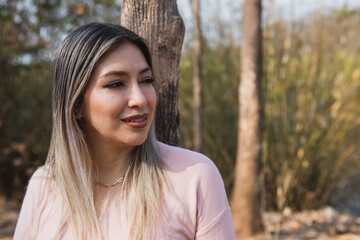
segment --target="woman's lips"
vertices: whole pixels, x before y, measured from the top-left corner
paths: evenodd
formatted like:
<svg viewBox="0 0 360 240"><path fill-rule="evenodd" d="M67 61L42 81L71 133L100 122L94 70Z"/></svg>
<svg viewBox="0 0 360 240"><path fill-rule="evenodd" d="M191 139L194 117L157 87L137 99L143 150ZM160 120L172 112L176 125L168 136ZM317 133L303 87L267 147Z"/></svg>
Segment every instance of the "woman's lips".
<svg viewBox="0 0 360 240"><path fill-rule="evenodd" d="M133 115L126 118L120 120L122 121L129 126L135 128L142 128L146 127L148 120L148 114L143 114L139 115Z"/></svg>

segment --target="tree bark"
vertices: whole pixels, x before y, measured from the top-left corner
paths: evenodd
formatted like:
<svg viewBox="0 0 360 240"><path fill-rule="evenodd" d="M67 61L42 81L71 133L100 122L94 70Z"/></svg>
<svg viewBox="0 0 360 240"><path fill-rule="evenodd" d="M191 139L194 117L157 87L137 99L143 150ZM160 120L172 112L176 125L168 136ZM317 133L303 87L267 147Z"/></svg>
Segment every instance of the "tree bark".
<svg viewBox="0 0 360 240"><path fill-rule="evenodd" d="M185 29L183 21L178 11L176 0L122 0L121 25L135 32L144 38L148 43L152 52L153 62L153 72L156 79L158 91L158 101L156 113L156 131L158 139L163 142L172 145L177 145L179 138L179 126L178 97L178 90L179 72L181 52L184 36Z"/></svg>
<svg viewBox="0 0 360 240"><path fill-rule="evenodd" d="M193 14L195 21L194 33L195 37L194 56L194 74L193 81L194 87L193 85L194 107L194 150L198 152L202 152L202 95L201 72L202 66L201 62L202 50L202 43L201 24L199 12L200 12L200 5L199 0L193 0Z"/></svg>
<svg viewBox="0 0 360 240"><path fill-rule="evenodd" d="M263 231L262 216L261 217L260 180L261 144L261 120L262 116L261 97L261 89L260 85L262 60L261 58L262 46L261 23L261 0L244 0L244 7L241 56L241 78L239 88L239 108L238 139L236 169L235 179L232 200L232 213L235 231L238 239L243 239L254 235Z"/></svg>

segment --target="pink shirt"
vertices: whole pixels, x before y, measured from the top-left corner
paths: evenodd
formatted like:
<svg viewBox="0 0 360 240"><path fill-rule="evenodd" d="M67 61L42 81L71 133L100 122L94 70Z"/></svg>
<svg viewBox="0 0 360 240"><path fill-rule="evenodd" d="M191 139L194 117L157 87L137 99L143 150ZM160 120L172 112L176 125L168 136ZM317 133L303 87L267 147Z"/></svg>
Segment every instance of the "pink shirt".
<svg viewBox="0 0 360 240"><path fill-rule="evenodd" d="M174 193L172 193L165 187L164 192L163 211L160 221L156 225L154 240L168 239L175 240L191 239L206 240L236 240L232 222L230 209L227 198L222 179L216 167L213 162L203 155L190 151L161 144L161 153L166 165L165 170L166 175L173 187ZM40 185L42 178L42 170L37 170L31 179L25 196L15 232L14 240L24 240L29 239L29 228L34 217L35 212L39 207L39 203L41 199L39 195ZM126 203L115 200L109 206L99 219L103 234L104 239L114 240L127 239L129 225L124 214L124 209L126 209ZM61 215L61 207L57 193L56 185L53 184L49 200L44 210L41 215L39 231L37 231L36 239L43 240L48 240L54 235L58 227ZM65 228L60 239L74 239L71 228Z"/></svg>

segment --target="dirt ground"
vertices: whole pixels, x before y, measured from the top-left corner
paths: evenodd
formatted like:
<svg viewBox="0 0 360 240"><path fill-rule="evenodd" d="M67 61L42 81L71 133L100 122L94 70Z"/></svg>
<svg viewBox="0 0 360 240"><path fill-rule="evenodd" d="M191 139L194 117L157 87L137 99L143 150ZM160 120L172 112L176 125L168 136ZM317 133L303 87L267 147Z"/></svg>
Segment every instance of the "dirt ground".
<svg viewBox="0 0 360 240"><path fill-rule="evenodd" d="M6 201L4 197L0 196L0 240L7 240L12 239L16 223L19 213L19 205L14 202L12 202Z"/></svg>
<svg viewBox="0 0 360 240"><path fill-rule="evenodd" d="M351 214L342 213L331 207L326 207L316 211L305 211L298 213L292 213L289 209L285 209L282 213L270 212L265 213L264 218L265 228L265 232L263 235L252 238L252 240L306 240L310 239L323 240L360 240L360 217L351 215ZM19 212L19 208L18 204L6 201L4 197L0 197L0 240L10 240L12 238Z"/></svg>

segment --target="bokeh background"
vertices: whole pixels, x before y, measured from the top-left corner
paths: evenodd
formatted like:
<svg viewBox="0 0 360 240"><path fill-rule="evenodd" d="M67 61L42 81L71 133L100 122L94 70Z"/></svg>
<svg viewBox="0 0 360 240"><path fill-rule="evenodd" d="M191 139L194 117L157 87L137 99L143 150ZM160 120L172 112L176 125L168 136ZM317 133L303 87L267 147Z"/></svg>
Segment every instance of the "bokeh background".
<svg viewBox="0 0 360 240"><path fill-rule="evenodd" d="M360 181L360 107L360 2L356 0L323 0L319 1L301 0L263 0L263 69L262 88L264 112L263 127L263 152L261 176L264 184L263 197L266 211L282 211L287 208L296 211L321 208L329 205L341 211L360 216L360 194L358 188ZM44 163L49 145L51 122L51 62L54 51L69 30L82 24L95 21L118 23L120 18L121 4L120 0L90 0L86 1L64 0L0 0L0 192L1 204L11 201L15 209L20 204L29 178L36 168ZM236 155L238 108L238 88L240 76L240 61L242 1L231 1L201 0L201 15L203 38L202 64L203 94L203 152L213 160L222 174L229 197L231 193ZM178 0L178 8L185 22L186 32L180 69L179 95L180 127L180 146L193 149L193 93L192 89L193 69L193 23L190 0Z"/></svg>

